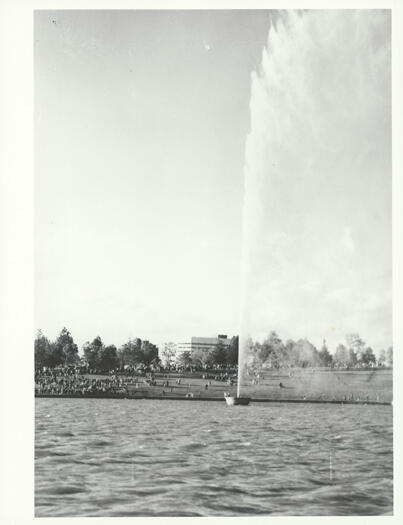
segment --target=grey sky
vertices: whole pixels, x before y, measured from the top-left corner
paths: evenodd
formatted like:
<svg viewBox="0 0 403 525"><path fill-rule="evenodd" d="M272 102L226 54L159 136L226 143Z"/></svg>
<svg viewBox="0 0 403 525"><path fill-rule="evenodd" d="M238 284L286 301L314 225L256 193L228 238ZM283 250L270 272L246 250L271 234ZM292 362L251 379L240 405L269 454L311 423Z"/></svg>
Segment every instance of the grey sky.
<svg viewBox="0 0 403 525"><path fill-rule="evenodd" d="M333 348L350 331L357 331L375 350L392 343L390 87L390 19L386 11L318 11L294 15L290 31L284 30L277 12L259 11L37 11L35 18L35 325L53 338L65 324L80 344L100 334L106 343L120 344L133 335L159 343L194 335L239 334L245 146L250 129L250 108L253 124L246 157L248 198L244 224L247 237L252 235L248 287L249 301L244 311L251 334L261 338L273 328L284 338L308 337L318 346L325 337ZM271 19L277 22L267 41ZM258 71L254 78L251 99L251 72Z"/></svg>
<svg viewBox="0 0 403 525"><path fill-rule="evenodd" d="M258 66L269 26L269 12L237 11L144 12L128 11L37 11L35 15L35 325L52 338L65 324L80 344L100 334L107 343L119 344L132 335L158 342L193 335L210 335L239 332L240 263L244 149L249 126L250 73Z"/></svg>

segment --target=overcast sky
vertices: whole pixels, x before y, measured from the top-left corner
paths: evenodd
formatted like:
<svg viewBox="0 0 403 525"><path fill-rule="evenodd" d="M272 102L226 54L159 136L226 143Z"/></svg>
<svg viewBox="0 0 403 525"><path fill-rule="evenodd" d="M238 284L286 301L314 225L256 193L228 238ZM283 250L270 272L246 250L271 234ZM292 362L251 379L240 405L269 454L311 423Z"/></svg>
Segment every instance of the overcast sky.
<svg viewBox="0 0 403 525"><path fill-rule="evenodd" d="M159 343L194 336L233 335L240 331L242 216L246 167L245 254L249 247L252 259L244 266L243 279L249 289L243 310L248 332L260 339L273 328L284 338L307 337L319 346L325 337L333 348L349 332L356 331L377 350L392 343L391 258L390 45L390 22L388 12L310 12L293 16L264 11L149 11L37 11L35 18L35 325L52 338L66 325L80 345L99 334L106 343L120 344L132 336Z"/></svg>
<svg viewBox="0 0 403 525"><path fill-rule="evenodd" d="M259 65L271 17L268 12L238 11L223 12L37 11L35 18L35 325L53 339L65 324L80 344L100 334L106 343L119 344L134 336L154 341L177 340L193 335L204 336L239 333L241 229L245 140L250 126L249 108L251 72Z"/></svg>

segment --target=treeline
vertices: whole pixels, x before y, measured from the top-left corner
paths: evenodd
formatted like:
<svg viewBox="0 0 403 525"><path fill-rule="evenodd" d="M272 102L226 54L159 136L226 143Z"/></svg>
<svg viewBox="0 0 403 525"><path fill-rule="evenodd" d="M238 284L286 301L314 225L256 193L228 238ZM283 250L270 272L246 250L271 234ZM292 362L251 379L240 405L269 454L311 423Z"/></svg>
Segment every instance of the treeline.
<svg viewBox="0 0 403 525"><path fill-rule="evenodd" d="M380 366L393 367L393 347L383 350L376 356L372 348L366 345L358 334L350 334L346 336L345 344L339 344L333 354L328 351L325 341L319 351L308 339L290 340L284 342L273 330L263 342L253 341L250 337L245 343L243 363L249 371L256 372L263 368L318 367L328 367L343 368ZM39 329L35 341L35 368L80 365L96 371L108 371L129 366L136 368L161 365L157 346L148 341L138 338L130 339L118 349L115 345L105 345L99 336L91 342L86 342L82 348L83 357L79 356L78 347L67 329L63 328L55 341L50 341ZM235 335L227 345L220 340L214 349L184 352L177 357L174 343L167 343L161 353L163 368L204 369L219 367L235 367L238 363L239 338Z"/></svg>
<svg viewBox="0 0 403 525"><path fill-rule="evenodd" d="M345 344L339 344L333 355L329 352L325 340L319 351L308 339L300 339L296 341L288 340L284 343L274 330L266 339L261 343L250 338L246 341L244 353L245 357L244 361L246 368L252 371L264 368L315 367L325 367L348 368L354 367L393 366L393 348L389 346L388 350L382 350L377 357L371 347L367 346L358 334L350 334L346 336Z"/></svg>
<svg viewBox="0 0 403 525"><path fill-rule="evenodd" d="M118 348L114 345L105 345L102 341L101 337L97 336L92 342L87 342L82 346L83 357L79 357L78 347L74 341L72 336L66 328L64 327L55 341L50 341L39 329L35 341L35 368L38 369L45 367L54 368L60 366L64 366L80 365L96 371L107 371L128 366L137 367L155 365L159 365L158 347L146 340L142 340L138 338L132 339Z"/></svg>

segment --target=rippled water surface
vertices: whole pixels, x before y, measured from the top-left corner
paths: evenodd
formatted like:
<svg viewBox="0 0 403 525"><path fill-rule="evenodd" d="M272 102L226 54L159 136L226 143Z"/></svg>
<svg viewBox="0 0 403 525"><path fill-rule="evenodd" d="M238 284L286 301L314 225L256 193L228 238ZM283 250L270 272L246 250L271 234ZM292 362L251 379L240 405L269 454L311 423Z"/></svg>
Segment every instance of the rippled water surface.
<svg viewBox="0 0 403 525"><path fill-rule="evenodd" d="M36 516L155 516L305 515L372 515L392 513L392 408L387 406L365 406L255 403L247 407L228 407L222 402L96 399L45 399L36 399L35 488Z"/></svg>

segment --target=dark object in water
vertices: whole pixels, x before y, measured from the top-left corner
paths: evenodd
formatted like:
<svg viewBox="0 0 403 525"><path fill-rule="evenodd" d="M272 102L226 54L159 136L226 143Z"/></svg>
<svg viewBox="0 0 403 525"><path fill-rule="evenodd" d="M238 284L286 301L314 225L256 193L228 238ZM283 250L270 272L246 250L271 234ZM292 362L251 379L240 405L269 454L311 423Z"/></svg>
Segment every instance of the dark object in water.
<svg viewBox="0 0 403 525"><path fill-rule="evenodd" d="M224 394L225 400L227 404L227 405L231 406L238 405L249 405L250 399L251 398L245 397L240 397L232 396Z"/></svg>

